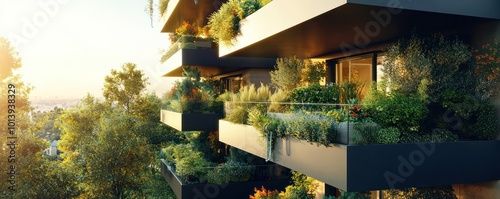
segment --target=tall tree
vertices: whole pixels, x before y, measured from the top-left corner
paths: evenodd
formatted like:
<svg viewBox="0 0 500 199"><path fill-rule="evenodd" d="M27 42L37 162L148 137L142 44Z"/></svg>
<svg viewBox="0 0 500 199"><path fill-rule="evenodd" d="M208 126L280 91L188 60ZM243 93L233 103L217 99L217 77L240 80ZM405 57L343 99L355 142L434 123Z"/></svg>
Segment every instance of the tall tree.
<svg viewBox="0 0 500 199"><path fill-rule="evenodd" d="M130 63L126 63L121 66L121 71L111 70L111 75L105 77L105 82L103 90L103 94L107 102L112 103L116 102L118 106L122 107L128 112L130 111L132 104L142 93L145 89L147 85L147 79L144 74L141 70L136 69L136 64Z"/></svg>
<svg viewBox="0 0 500 199"><path fill-rule="evenodd" d="M89 198L124 198L142 194L141 185L147 182L148 170L149 163L152 156L152 152L146 143L145 139L136 134L138 122L135 118L120 111L115 111L101 119L96 128L95 134L96 134L95 140L83 146L81 155L85 161L83 186L85 190L85 196Z"/></svg>
<svg viewBox="0 0 500 199"><path fill-rule="evenodd" d="M0 178L3 182L0 185L0 198L10 198L20 193L9 189L8 183L3 180L12 178L9 173L14 172L16 190L22 185L35 185L27 183L27 176L35 170L27 165L23 161L36 162L37 155L40 155L40 148L47 144L39 140L32 140L30 136L29 127L29 113L31 109L28 96L31 90L31 86L23 82L20 75L15 75L15 71L22 66L21 59L16 51L7 39L0 37L0 122L0 157L0 168L8 171L0 173ZM18 138L7 138L9 136Z"/></svg>
<svg viewBox="0 0 500 199"><path fill-rule="evenodd" d="M18 55L17 51L13 48L8 40L2 37L0 37L0 82L1 82L7 78L12 76L14 70L15 70L21 67L21 59Z"/></svg>

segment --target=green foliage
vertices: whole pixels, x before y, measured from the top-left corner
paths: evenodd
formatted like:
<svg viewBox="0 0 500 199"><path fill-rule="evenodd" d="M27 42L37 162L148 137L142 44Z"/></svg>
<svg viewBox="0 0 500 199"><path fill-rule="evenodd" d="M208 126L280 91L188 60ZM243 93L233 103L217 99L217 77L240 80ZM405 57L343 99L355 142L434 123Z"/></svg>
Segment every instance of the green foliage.
<svg viewBox="0 0 500 199"><path fill-rule="evenodd" d="M493 140L499 135L500 129L500 123L497 115L497 111L495 106L487 104L488 103L484 103L479 106L479 107L476 119L476 123L472 125L470 131L472 131L475 136L480 139Z"/></svg>
<svg viewBox="0 0 500 199"><path fill-rule="evenodd" d="M270 105L268 109L269 112L284 112L288 110L289 106L290 105L285 104L289 99L290 98L288 94L282 90L280 89L279 89L273 93L270 97L271 104Z"/></svg>
<svg viewBox="0 0 500 199"><path fill-rule="evenodd" d="M300 74L301 74L301 80L303 85L318 84L319 84L322 79L326 78L326 63L324 62L313 62L310 60L305 60L305 66L302 70Z"/></svg>
<svg viewBox="0 0 500 199"><path fill-rule="evenodd" d="M235 38L240 32L240 21L256 11L260 9L261 5L259 1L249 0L230 0L223 4L219 10L212 14L209 18L208 26L210 30L210 35L219 42L223 42L225 45L229 45L233 44Z"/></svg>
<svg viewBox="0 0 500 199"><path fill-rule="evenodd" d="M448 87L451 81L455 77L461 66L468 62L471 56L468 46L457 39L449 39L439 34L426 38L421 38L414 34L410 39L402 39L395 44L388 47L386 51L386 60L384 64L384 79L391 81L390 85L391 90L399 90L404 93L416 93L420 84L424 80L428 81L429 85L428 94L432 101L437 101L438 95L443 89Z"/></svg>
<svg viewBox="0 0 500 199"><path fill-rule="evenodd" d="M318 185L315 180L315 179L308 177L305 175L298 172L292 171L292 178L293 184L286 187L286 191L280 193L280 198L295 199L311 199L315 198L315 192L318 186Z"/></svg>
<svg viewBox="0 0 500 199"><path fill-rule="evenodd" d="M290 101L296 103L308 103L331 104L335 104L339 103L341 93L341 89L339 88L337 84L329 84L326 86L322 86L318 84L315 84L304 87L296 88L291 91L290 96ZM321 110L326 110L336 108L332 106L308 105L293 105L294 109L301 109L314 111Z"/></svg>
<svg viewBox="0 0 500 199"><path fill-rule="evenodd" d="M296 58L298 57L292 56L294 57L282 58L277 59L276 65L273 67L276 69L270 72L271 80L271 84L274 88L283 90L284 92L289 93L294 89L303 86L314 84L319 84L321 80L326 77L325 64L324 62L313 62L307 58L307 60Z"/></svg>
<svg viewBox="0 0 500 199"><path fill-rule="evenodd" d="M106 101L111 104L117 101L117 105L124 108L128 112L129 112L133 103L142 93L148 84L147 79L144 74L142 70L137 70L137 65L132 63L124 63L121 68L121 72L113 69L111 71L111 75L106 76L103 91L103 95Z"/></svg>
<svg viewBox="0 0 500 199"><path fill-rule="evenodd" d="M229 94L229 101L226 101L225 105L226 107L225 112L226 110L226 120L230 121L234 123L247 124L248 120L248 111L253 107L257 105L256 101L257 102L263 102L265 103L269 101L271 94L269 87L262 84L257 90L253 84L251 85L242 87L238 93Z"/></svg>
<svg viewBox="0 0 500 199"><path fill-rule="evenodd" d="M384 198L391 199L402 199L425 198L429 198L452 199L457 199L457 197L454 193L453 189L451 185L444 185L446 186L441 186L421 188L410 188L402 189L384 190L383 192Z"/></svg>
<svg viewBox="0 0 500 199"><path fill-rule="evenodd" d="M205 83L206 82L201 81L201 73L195 68L187 67L183 69L183 79L179 81L176 81L174 86L170 92L164 96L167 104L167 108L174 111L184 113L221 113L223 109L223 103L215 100L216 96L215 97L214 87Z"/></svg>
<svg viewBox="0 0 500 199"><path fill-rule="evenodd" d="M403 143L407 143L428 142L453 142L458 141L458 136L449 131L445 129L437 129L432 129L432 133L428 134L413 134L403 137L402 136L401 142Z"/></svg>
<svg viewBox="0 0 500 199"><path fill-rule="evenodd" d="M379 144L386 144L397 143L400 139L400 134L401 134L398 128L393 127L389 127L387 128L383 128L378 130L377 132L377 136L376 137L377 139L376 143Z"/></svg>
<svg viewBox="0 0 500 199"><path fill-rule="evenodd" d="M492 99L499 94L498 84L500 81L500 42L496 41L489 44L485 44L480 48L473 51L474 56L475 60L474 75L476 77L476 81L477 85L476 92L480 99L487 101Z"/></svg>
<svg viewBox="0 0 500 199"><path fill-rule="evenodd" d="M354 123L355 135L354 142L361 144L367 145L370 144L375 144L379 143L379 136L378 131L381 129L380 126L375 123L371 122L363 122L359 123Z"/></svg>
<svg viewBox="0 0 500 199"><path fill-rule="evenodd" d="M233 123L242 124L246 124L248 120L248 113L247 108L246 108L243 106L234 106L236 107L232 108L230 112L226 112L226 120L231 122Z"/></svg>
<svg viewBox="0 0 500 199"><path fill-rule="evenodd" d="M243 182L247 181L251 178L253 173L254 173L255 167L246 163L235 161L230 159L223 164L218 166L212 171L208 172L206 178L206 182L211 183L218 184L222 184L230 182Z"/></svg>
<svg viewBox="0 0 500 199"><path fill-rule="evenodd" d="M299 113L280 119L283 124L282 128L286 129L286 134L301 140L305 140L314 143L321 144L325 146L329 146L334 140L337 134L336 125L337 122L330 117L325 116L318 114L311 114L300 112ZM278 132L278 129L273 131Z"/></svg>
<svg viewBox="0 0 500 199"><path fill-rule="evenodd" d="M202 153L198 151L194 151L188 147L189 148L181 147L174 149L174 153L176 170L177 175L181 176L186 182L198 182L200 178L203 178L206 174L206 168L211 166L210 162L205 159L204 158Z"/></svg>
<svg viewBox="0 0 500 199"><path fill-rule="evenodd" d="M6 38L0 37L0 82L1 82L9 77L13 76L13 71L21 67L22 66L21 59L18 54L18 53Z"/></svg>
<svg viewBox="0 0 500 199"><path fill-rule="evenodd" d="M365 100L367 110L372 117L374 121L384 127L399 127L404 137L405 136L412 132L418 132L420 128L420 123L428 112L426 105L421 99L420 96L413 94L407 95L397 92L386 93L385 91L377 90L373 86L369 93L370 97Z"/></svg>
<svg viewBox="0 0 500 199"><path fill-rule="evenodd" d="M354 99L356 100L360 100L362 92L363 84L359 82L341 82L338 86L338 87L340 90L340 95L338 98L339 102L345 104Z"/></svg>
<svg viewBox="0 0 500 199"><path fill-rule="evenodd" d="M291 57L287 58L279 58L276 63L275 70L270 72L271 80L271 85L276 88L284 91L290 93L294 89L301 86L301 76L299 75L306 66L306 62L303 60L296 57Z"/></svg>

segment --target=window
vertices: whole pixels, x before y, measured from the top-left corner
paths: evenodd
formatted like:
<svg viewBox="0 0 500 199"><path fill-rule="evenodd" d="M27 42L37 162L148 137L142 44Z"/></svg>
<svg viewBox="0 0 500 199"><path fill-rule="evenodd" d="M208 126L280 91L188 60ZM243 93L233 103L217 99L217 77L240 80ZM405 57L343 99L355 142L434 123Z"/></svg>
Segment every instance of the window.
<svg viewBox="0 0 500 199"><path fill-rule="evenodd" d="M348 82L357 82L363 85L362 92L362 96L366 95L369 89L372 82L376 81L380 81L383 76L383 62L385 58L383 55L371 54L367 55L359 56L343 59L338 59L335 69L335 83ZM376 59L376 62L373 60Z"/></svg>

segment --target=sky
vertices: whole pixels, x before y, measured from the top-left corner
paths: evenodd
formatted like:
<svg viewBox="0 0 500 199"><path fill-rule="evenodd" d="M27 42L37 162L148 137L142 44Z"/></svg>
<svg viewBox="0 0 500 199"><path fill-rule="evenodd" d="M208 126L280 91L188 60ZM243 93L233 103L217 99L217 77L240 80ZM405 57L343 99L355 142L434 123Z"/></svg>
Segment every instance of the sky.
<svg viewBox="0 0 500 199"><path fill-rule="evenodd" d="M22 76L24 81L31 84L35 88L31 93L30 99L81 99L88 93L101 98L105 77L113 69L119 70L124 63L131 62L137 64L138 68L144 71L149 80L148 92L155 92L160 95L170 88L176 79L161 77L162 66L159 61L161 50L169 47L168 35L159 31L158 17L154 17L152 26L150 17L145 11L147 0L0 0L0 35L9 39L18 52L22 60L22 68L18 71Z"/></svg>

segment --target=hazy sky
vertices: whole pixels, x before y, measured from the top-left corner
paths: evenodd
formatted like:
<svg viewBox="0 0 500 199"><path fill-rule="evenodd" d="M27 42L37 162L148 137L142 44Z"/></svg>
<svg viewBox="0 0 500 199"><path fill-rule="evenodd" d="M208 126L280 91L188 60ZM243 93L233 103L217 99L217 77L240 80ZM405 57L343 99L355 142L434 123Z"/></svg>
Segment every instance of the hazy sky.
<svg viewBox="0 0 500 199"><path fill-rule="evenodd" d="M31 93L31 98L83 98L88 92L101 98L104 77L110 73L111 69L119 69L122 64L128 62L136 63L139 69L143 70L149 78L150 85L148 90L163 93L167 88L171 87L173 79L160 77L162 69L159 62L160 50L167 48L169 43L167 34L159 32L158 17L154 18L153 22L154 28L151 27L150 18L144 11L147 1L143 0L0 0L0 36L8 37L18 50L23 62L20 72L23 76L23 80L33 85L36 89Z"/></svg>

